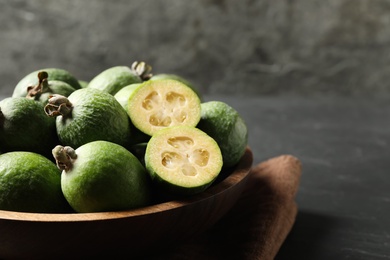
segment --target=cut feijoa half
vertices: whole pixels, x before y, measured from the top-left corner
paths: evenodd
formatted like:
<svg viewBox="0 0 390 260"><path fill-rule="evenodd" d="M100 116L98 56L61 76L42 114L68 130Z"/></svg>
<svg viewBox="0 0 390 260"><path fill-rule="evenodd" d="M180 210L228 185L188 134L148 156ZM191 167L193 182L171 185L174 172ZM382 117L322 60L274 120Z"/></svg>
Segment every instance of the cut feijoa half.
<svg viewBox="0 0 390 260"><path fill-rule="evenodd" d="M191 88L176 80L168 79L148 81L141 84L141 86L136 89L129 98L128 107L127 111L132 122L139 130L151 136L158 131L164 128L181 125L183 125L195 127L200 120L201 112L200 100L198 96Z"/></svg>
<svg viewBox="0 0 390 260"><path fill-rule="evenodd" d="M151 137L147 145L145 153L145 166L151 177L156 187L171 194L184 195L191 195L202 192L212 184L219 174L223 164L221 151L215 140L202 131L195 127L183 126L169 127L159 131Z"/></svg>

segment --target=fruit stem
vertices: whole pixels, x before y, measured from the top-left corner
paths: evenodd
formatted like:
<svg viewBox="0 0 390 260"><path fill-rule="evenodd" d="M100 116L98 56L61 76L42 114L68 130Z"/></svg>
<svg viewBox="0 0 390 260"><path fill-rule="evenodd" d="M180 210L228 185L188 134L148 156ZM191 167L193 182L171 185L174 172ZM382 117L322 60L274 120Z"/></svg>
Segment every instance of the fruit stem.
<svg viewBox="0 0 390 260"><path fill-rule="evenodd" d="M49 97L48 101L49 102L45 105L44 110L47 115L51 117L55 117L60 115L65 116L69 115L72 110L73 106L71 102L69 101L67 97L58 94L54 94Z"/></svg>
<svg viewBox="0 0 390 260"><path fill-rule="evenodd" d="M140 77L142 81L146 81L150 79L153 75L151 72L152 70L152 66L141 61L141 62L136 61L132 63L131 69L136 75Z"/></svg>
<svg viewBox="0 0 390 260"><path fill-rule="evenodd" d="M42 71L38 73L38 84L35 86L28 86L27 89L27 98L35 99L39 99L39 98L41 94L49 91L48 78L48 74L46 71Z"/></svg>
<svg viewBox="0 0 390 260"><path fill-rule="evenodd" d="M52 151L52 154L56 162L57 167L61 170L67 171L71 169L73 165L73 160L77 158L77 155L72 147L66 146L57 145Z"/></svg>

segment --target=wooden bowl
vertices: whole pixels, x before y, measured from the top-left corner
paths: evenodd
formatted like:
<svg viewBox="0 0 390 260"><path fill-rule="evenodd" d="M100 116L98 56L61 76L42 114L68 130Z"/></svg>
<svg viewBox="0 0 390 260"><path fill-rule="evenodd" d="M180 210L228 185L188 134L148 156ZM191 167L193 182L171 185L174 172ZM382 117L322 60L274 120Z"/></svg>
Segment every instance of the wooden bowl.
<svg viewBox="0 0 390 260"><path fill-rule="evenodd" d="M224 178L217 181L205 191L198 195L183 199L166 202L134 210L114 212L56 214L28 213L6 211L0 211L0 259L21 258L25 259L48 258L52 259L65 258L75 258L91 256L134 256L161 249L166 248L178 241L188 239L212 226L234 205L244 188L246 179L252 165L253 157L251 150L247 148L244 155L237 166L233 169L223 173Z"/></svg>

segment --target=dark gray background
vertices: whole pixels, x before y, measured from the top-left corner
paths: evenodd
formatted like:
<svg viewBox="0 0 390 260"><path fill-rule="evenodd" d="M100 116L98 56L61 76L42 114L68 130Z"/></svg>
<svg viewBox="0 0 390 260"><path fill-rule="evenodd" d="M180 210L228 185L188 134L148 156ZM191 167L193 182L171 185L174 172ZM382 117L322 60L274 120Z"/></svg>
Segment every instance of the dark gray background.
<svg viewBox="0 0 390 260"><path fill-rule="evenodd" d="M390 77L390 0L277 0L205 0L193 1L171 0L160 1L144 0L117 0L109 1L87 0L30 0L0 0L0 60L1 94L8 95L21 77L34 70L49 67L60 67L68 70L81 79L88 80L101 71L114 65L129 65L135 60L144 60L152 65L155 73L165 72L178 74L188 78L206 94L216 94L220 93L254 95L289 93L331 93L343 95L382 95L390 91L389 81Z"/></svg>

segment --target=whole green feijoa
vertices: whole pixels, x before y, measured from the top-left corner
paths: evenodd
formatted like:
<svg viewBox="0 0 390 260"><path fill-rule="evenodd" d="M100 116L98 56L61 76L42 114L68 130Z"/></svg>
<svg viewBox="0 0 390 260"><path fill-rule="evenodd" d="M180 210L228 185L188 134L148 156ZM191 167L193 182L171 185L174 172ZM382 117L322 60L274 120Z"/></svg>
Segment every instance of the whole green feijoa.
<svg viewBox="0 0 390 260"><path fill-rule="evenodd" d="M51 158L51 150L54 145L58 144L58 139L56 131L55 119L47 117L44 111L44 106L42 103L22 97L9 97L0 101L0 149L2 152L19 151L28 151L38 153L50 158Z"/></svg>
<svg viewBox="0 0 390 260"><path fill-rule="evenodd" d="M228 167L233 166L238 163L238 162L244 153L248 143L248 130L245 122L238 112L238 111L226 103L221 101L209 101L201 104L201 118L197 126L199 128L215 139L219 146L223 155L224 167Z"/></svg>
<svg viewBox="0 0 390 260"><path fill-rule="evenodd" d="M125 66L117 66L111 67L103 71L94 77L88 84L88 88L92 88L101 90L109 93L114 95L122 88L128 85L136 83L140 83L145 80L149 79L150 75L151 67L143 62L134 62L131 67Z"/></svg>
<svg viewBox="0 0 390 260"><path fill-rule="evenodd" d="M59 168L62 169L61 184L62 190L65 197L69 203L76 212L90 212L113 211L126 210L148 205L151 201L151 189L149 177L145 169L136 157L130 152L122 146L106 141L94 141L81 146L75 150L71 147L57 146L53 149L53 154Z"/></svg>
<svg viewBox="0 0 390 260"><path fill-rule="evenodd" d="M130 120L126 112L115 98L109 93L99 90L86 87L75 91L68 97L58 95L54 95L50 98L48 103L45 107L46 114L51 117L56 117L56 129L59 139L62 144L76 148L91 141L102 140L113 142L125 146L131 141L131 135Z"/></svg>
<svg viewBox="0 0 390 260"><path fill-rule="evenodd" d="M120 89L114 96L126 111L127 111L129 98L136 89L141 86L141 83L135 83L126 86Z"/></svg>
<svg viewBox="0 0 390 260"><path fill-rule="evenodd" d="M53 94L57 94L65 96L69 96L75 89L67 83L63 81L53 80L48 81L48 74L45 70L38 73L38 77L39 83L35 86L29 86L27 89L27 95L26 97L43 103L45 105L48 101L49 97L53 95Z"/></svg>
<svg viewBox="0 0 390 260"><path fill-rule="evenodd" d="M78 80L79 84L80 84L81 88L86 88L88 86L89 82L84 80Z"/></svg>
<svg viewBox="0 0 390 260"><path fill-rule="evenodd" d="M53 80L65 82L75 89L80 89L81 87L76 77L68 71L63 69L57 68L46 68L37 70L30 73L25 76L19 81L15 87L13 92L12 97L26 97L27 95L28 87L32 86L36 86L39 82L39 80L37 76L39 72L44 71L48 74L47 80L49 81Z"/></svg>
<svg viewBox="0 0 390 260"><path fill-rule="evenodd" d="M35 153L16 151L5 153L0 156L0 210L40 213L58 213L73 212L66 200L61 189L61 175L59 170L54 163L47 158Z"/></svg>

